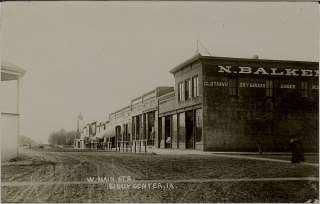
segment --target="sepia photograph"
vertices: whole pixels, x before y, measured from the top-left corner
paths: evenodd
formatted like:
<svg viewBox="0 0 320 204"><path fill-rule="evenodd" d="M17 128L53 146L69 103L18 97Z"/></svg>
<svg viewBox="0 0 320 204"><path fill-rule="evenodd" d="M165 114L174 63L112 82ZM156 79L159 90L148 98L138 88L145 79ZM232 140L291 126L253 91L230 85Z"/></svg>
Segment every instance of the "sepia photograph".
<svg viewBox="0 0 320 204"><path fill-rule="evenodd" d="M319 2L153 1L8 1L0 3L0 51L1 73L0 100L1 170L1 203L319 203Z"/></svg>

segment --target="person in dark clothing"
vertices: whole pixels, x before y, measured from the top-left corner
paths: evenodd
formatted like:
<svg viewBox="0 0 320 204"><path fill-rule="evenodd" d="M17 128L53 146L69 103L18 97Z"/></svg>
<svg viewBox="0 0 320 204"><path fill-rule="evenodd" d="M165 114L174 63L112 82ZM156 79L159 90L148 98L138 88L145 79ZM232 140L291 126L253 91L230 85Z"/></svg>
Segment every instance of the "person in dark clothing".
<svg viewBox="0 0 320 204"><path fill-rule="evenodd" d="M292 163L296 163L303 162L304 160L304 156L302 144L302 138L291 138L290 141L290 147L292 154Z"/></svg>

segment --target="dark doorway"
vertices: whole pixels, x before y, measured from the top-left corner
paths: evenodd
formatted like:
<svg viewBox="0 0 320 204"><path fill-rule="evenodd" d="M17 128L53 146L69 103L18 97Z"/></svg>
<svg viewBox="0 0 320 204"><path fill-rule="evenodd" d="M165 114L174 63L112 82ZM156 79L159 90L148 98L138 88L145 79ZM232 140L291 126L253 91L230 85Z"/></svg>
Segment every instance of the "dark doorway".
<svg viewBox="0 0 320 204"><path fill-rule="evenodd" d="M116 126L115 131L116 133L116 137L119 142L121 139L121 126Z"/></svg>
<svg viewBox="0 0 320 204"><path fill-rule="evenodd" d="M115 148L116 146L115 142L115 140L116 142L115 137L111 137L110 140L111 144L111 148Z"/></svg>
<svg viewBox="0 0 320 204"><path fill-rule="evenodd" d="M158 148L162 147L161 146L162 134L162 118L163 117L159 118L158 123Z"/></svg>
<svg viewBox="0 0 320 204"><path fill-rule="evenodd" d="M120 143L118 142L122 140L121 133L121 126L117 126L115 127L116 137L116 141L115 142L117 143L117 147L119 147Z"/></svg>
<svg viewBox="0 0 320 204"><path fill-rule="evenodd" d="M128 132L128 124L124 124L123 127L123 135L124 141L129 141L130 140Z"/></svg>
<svg viewBox="0 0 320 204"><path fill-rule="evenodd" d="M150 112L148 114L147 112L148 120L147 125L148 123L147 132L147 141L148 145L152 145L153 147L154 143L155 129L154 130L155 126L155 112Z"/></svg>
<svg viewBox="0 0 320 204"><path fill-rule="evenodd" d="M165 119L165 148L171 148L172 139L171 134L171 116L166 116Z"/></svg>
<svg viewBox="0 0 320 204"><path fill-rule="evenodd" d="M136 129L135 134L136 132L135 139L137 140L141 139L140 134L140 130L141 126L142 122L141 124L142 119L141 115L137 115L139 116L136 116L136 122L135 127Z"/></svg>
<svg viewBox="0 0 320 204"><path fill-rule="evenodd" d="M186 114L186 149L193 149L195 148L194 135L194 116L193 111L187 111Z"/></svg>

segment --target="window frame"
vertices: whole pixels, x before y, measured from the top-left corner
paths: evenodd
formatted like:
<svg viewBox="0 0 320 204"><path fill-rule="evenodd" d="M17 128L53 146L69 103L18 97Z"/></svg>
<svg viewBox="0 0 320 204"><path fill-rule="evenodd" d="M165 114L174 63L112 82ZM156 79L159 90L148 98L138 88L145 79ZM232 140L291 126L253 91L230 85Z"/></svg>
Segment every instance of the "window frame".
<svg viewBox="0 0 320 204"><path fill-rule="evenodd" d="M186 101L191 99L192 97L192 82L190 78L186 79L184 81L184 92L185 92L184 96L184 100Z"/></svg>
<svg viewBox="0 0 320 204"><path fill-rule="evenodd" d="M239 95L238 77L228 77L228 95L232 97L238 97ZM232 83L229 82L234 82L234 84Z"/></svg>
<svg viewBox="0 0 320 204"><path fill-rule="evenodd" d="M302 80L301 82L300 80L299 87L299 94L301 97L308 98L310 94L309 93L309 84L307 80Z"/></svg>
<svg viewBox="0 0 320 204"><path fill-rule="evenodd" d="M265 79L265 93L266 97L274 97L274 92L275 88L274 88L275 86L274 79Z"/></svg>
<svg viewBox="0 0 320 204"><path fill-rule="evenodd" d="M194 98L199 97L199 77L200 76L196 75L192 77L192 97ZM196 83L195 81L196 78Z"/></svg>
<svg viewBox="0 0 320 204"><path fill-rule="evenodd" d="M178 83L178 101L181 102L179 101L184 101L184 97L185 99L184 94L184 82L182 81Z"/></svg>

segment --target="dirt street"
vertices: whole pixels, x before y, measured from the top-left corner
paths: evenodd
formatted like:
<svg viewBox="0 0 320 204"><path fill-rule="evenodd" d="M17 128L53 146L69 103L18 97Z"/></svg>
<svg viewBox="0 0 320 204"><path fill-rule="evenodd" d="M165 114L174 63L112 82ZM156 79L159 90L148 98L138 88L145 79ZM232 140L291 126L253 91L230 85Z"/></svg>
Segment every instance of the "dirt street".
<svg viewBox="0 0 320 204"><path fill-rule="evenodd" d="M198 155L171 155L135 154L96 152L55 152L28 150L21 150L21 160L3 163L1 170L1 196L2 202L289 202L302 202L312 199L318 199L318 167L271 162L238 159Z"/></svg>

